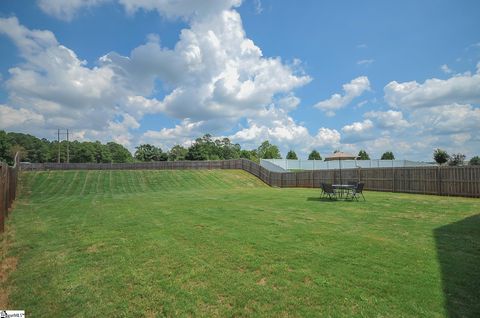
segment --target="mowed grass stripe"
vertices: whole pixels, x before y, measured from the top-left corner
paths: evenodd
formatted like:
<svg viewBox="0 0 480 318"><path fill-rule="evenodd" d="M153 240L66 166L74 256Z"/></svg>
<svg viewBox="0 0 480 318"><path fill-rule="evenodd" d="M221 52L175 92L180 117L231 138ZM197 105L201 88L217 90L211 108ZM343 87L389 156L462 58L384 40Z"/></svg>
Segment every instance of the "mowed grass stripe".
<svg viewBox="0 0 480 318"><path fill-rule="evenodd" d="M51 174L49 170L48 172L40 173L42 177L42 178L38 180L41 181L37 184L35 184L35 188L37 189L36 194L41 194L45 193L45 186L50 186L49 181L50 176L51 178Z"/></svg>
<svg viewBox="0 0 480 318"><path fill-rule="evenodd" d="M111 199L111 194L110 190L111 186L111 179L110 171L104 171L102 175L102 189L104 197L110 197Z"/></svg>
<svg viewBox="0 0 480 318"><path fill-rule="evenodd" d="M105 173L104 171L100 171L97 175L97 177L95 185L95 194L102 194L104 193L103 188L101 188L102 183L100 182L102 177Z"/></svg>
<svg viewBox="0 0 480 318"><path fill-rule="evenodd" d="M134 175L136 179L136 183L139 185L140 185L141 192L143 192L143 193L148 191L147 185L144 178L142 173L135 173Z"/></svg>
<svg viewBox="0 0 480 318"><path fill-rule="evenodd" d="M134 175L137 173L134 171L128 171L127 174L128 181L127 181L129 184L132 192L130 193L139 193L140 191L139 189L140 185L135 180Z"/></svg>
<svg viewBox="0 0 480 318"><path fill-rule="evenodd" d="M43 194L47 194L49 190L53 183L51 182L52 176L53 175L49 172L46 172L44 176L39 183L37 188L38 190L38 192L36 193Z"/></svg>
<svg viewBox="0 0 480 318"><path fill-rule="evenodd" d="M89 183L90 182L87 187L88 187L89 191L88 190L88 195L94 196L100 194L98 186L99 185L98 180L99 182L99 178L103 172L104 171L98 171L98 173L94 173L89 179Z"/></svg>
<svg viewBox="0 0 480 318"><path fill-rule="evenodd" d="M73 172L75 175L74 179L73 179L71 184L67 187L68 189L65 193L66 196L71 196L76 194L78 195L81 188L80 187L81 184L83 184L85 176L87 172L85 171L77 171ZM77 194L76 192L77 190Z"/></svg>
<svg viewBox="0 0 480 318"><path fill-rule="evenodd" d="M121 189L121 193L126 194L127 194L131 193L131 189L129 185L128 184L126 176L127 172L128 171L119 171L118 173L120 177L119 180L119 185Z"/></svg>
<svg viewBox="0 0 480 318"><path fill-rule="evenodd" d="M67 185L71 183L71 179L73 179L73 175L68 174L66 175L62 173L63 174L57 174L55 177L55 182L51 182L52 186L47 189L46 190L45 196L46 196L50 198L49 200L55 200L55 198L61 196L60 192L62 192Z"/></svg>
<svg viewBox="0 0 480 318"><path fill-rule="evenodd" d="M47 184L46 183L45 195L50 197L56 195L57 191L60 189L61 185L65 182L63 170L62 172L49 174L49 178L51 178Z"/></svg>
<svg viewBox="0 0 480 318"><path fill-rule="evenodd" d="M81 192L80 190L80 195L84 195L88 194L86 192L91 190L87 187L90 176L91 178L92 171L87 170L86 172L85 170L85 177L83 178L83 182Z"/></svg>
<svg viewBox="0 0 480 318"><path fill-rule="evenodd" d="M147 171L143 170L138 172L141 174L143 182L144 182L147 188L153 191L153 185L148 172L150 171Z"/></svg>
<svg viewBox="0 0 480 318"><path fill-rule="evenodd" d="M15 233L9 253L10 257L18 257L18 266L4 285L10 290L9 307L24 309L41 317L93 316L101 312L106 316L122 316L131 312L152 316L293 316L440 317L450 316L444 305L446 296L459 310L459 316L478 316L477 290L480 239L475 219L480 210L480 200L403 194L366 192L367 202L319 201L319 189L273 189L244 171L219 170L149 171L79 171L22 173L20 196L7 224ZM445 266L450 269L449 294L443 292ZM435 232L452 225L455 232L446 232L440 244ZM59 179L63 177L67 190L54 193ZM444 262L438 261L450 253L457 255Z"/></svg>
<svg viewBox="0 0 480 318"><path fill-rule="evenodd" d="M68 191L78 176L78 171L74 172L76 173L71 173L64 175L64 177L66 181L63 185L61 189L57 192L57 196L65 196L66 193L68 193Z"/></svg>

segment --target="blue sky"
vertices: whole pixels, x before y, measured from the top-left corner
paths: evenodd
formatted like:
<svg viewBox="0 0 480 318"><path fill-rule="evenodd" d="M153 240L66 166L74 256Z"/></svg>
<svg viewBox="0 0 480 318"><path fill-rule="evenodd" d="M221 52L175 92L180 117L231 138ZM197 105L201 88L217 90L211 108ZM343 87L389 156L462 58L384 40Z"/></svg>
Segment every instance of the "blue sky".
<svg viewBox="0 0 480 318"><path fill-rule="evenodd" d="M291 148L304 157L314 148L324 155L338 149L355 153L364 148L376 159L385 151L393 151L398 159L431 160L433 149L440 147L452 153L463 152L469 157L480 154L480 6L478 1L317 1L257 0L149 0L23 1L3 0L0 7L0 129L25 132L52 139L57 128L69 128L79 140L117 141L132 149L140 143L153 143L165 149L177 144L189 145L193 139L207 133L220 137L226 136L248 149L256 148L266 138L280 147L284 155Z"/></svg>

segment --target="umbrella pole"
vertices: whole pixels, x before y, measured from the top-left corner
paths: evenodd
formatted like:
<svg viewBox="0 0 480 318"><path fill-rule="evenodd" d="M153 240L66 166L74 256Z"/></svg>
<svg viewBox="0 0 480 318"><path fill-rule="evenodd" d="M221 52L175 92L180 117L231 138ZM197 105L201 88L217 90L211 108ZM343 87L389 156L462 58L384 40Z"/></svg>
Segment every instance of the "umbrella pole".
<svg viewBox="0 0 480 318"><path fill-rule="evenodd" d="M342 179L342 170L341 172L342 168L341 160L339 160L340 175L340 184L343 184Z"/></svg>

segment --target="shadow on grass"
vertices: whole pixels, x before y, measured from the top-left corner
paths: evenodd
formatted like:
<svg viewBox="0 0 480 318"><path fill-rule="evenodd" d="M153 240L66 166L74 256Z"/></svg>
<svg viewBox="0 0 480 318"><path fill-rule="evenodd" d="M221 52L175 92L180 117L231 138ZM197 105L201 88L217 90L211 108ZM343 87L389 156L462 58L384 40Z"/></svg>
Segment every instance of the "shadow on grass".
<svg viewBox="0 0 480 318"><path fill-rule="evenodd" d="M349 200L349 199L347 200L343 198L333 199L331 199L327 197L308 197L307 200L308 201L328 202L357 202L355 201Z"/></svg>
<svg viewBox="0 0 480 318"><path fill-rule="evenodd" d="M480 317L480 214L479 214L454 223L443 226L434 230L434 235L436 242L437 254L441 270L446 313L451 317Z"/></svg>

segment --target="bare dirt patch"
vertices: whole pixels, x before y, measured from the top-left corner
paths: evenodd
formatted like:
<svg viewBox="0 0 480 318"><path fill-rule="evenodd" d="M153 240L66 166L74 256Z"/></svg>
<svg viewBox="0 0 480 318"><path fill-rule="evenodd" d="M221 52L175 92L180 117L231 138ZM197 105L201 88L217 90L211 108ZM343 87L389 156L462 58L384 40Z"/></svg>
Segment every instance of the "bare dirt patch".
<svg viewBox="0 0 480 318"><path fill-rule="evenodd" d="M263 286L266 285L266 278L264 277L260 279L257 283L257 285Z"/></svg>
<svg viewBox="0 0 480 318"><path fill-rule="evenodd" d="M8 303L9 289L5 284L11 272L12 272L16 269L18 261L18 257L7 257L2 260L0 264L0 283L1 287L0 296L0 308L8 308Z"/></svg>
<svg viewBox="0 0 480 318"><path fill-rule="evenodd" d="M94 244L90 246L86 249L87 253L97 253L101 250L104 245L105 244Z"/></svg>

